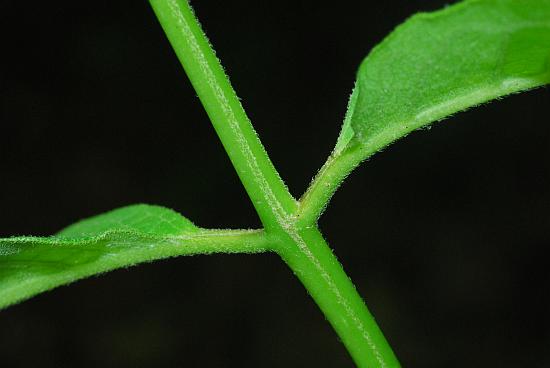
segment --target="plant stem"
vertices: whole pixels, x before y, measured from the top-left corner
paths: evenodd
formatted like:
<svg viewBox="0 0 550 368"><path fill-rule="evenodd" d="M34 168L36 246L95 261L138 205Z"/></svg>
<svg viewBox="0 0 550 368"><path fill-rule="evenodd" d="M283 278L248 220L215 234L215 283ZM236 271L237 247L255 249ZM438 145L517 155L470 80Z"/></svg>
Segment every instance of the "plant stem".
<svg viewBox="0 0 550 368"><path fill-rule="evenodd" d="M377 324L351 281L316 227L311 227L288 232L279 243L279 249L276 250L301 281L340 337L358 367L365 368L395 368L400 367L399 363Z"/></svg>
<svg viewBox="0 0 550 368"><path fill-rule="evenodd" d="M174 236L174 240L179 243L180 248L184 248L179 252L187 252L191 254L233 253L263 253L273 250L273 241L269 235L263 230L244 230L222 229L202 229L201 232L192 236L180 238Z"/></svg>
<svg viewBox="0 0 550 368"><path fill-rule="evenodd" d="M334 190L319 191L322 195L313 195L310 200L305 200L305 217L299 218L298 204L291 195L277 173L254 130L189 5L186 0L149 0L173 47L203 104L266 229L264 236L275 244L273 249L280 255L302 282L341 338L358 366L364 368L394 368L400 366L384 337L349 279L314 223L320 213L318 198L330 198ZM326 181L318 181L321 186L329 184L328 177Z"/></svg>
<svg viewBox="0 0 550 368"><path fill-rule="evenodd" d="M227 77L198 22L188 2L184 0L149 0L162 26L202 103L259 216L266 229L277 227L296 209L297 204L274 168Z"/></svg>
<svg viewBox="0 0 550 368"><path fill-rule="evenodd" d="M356 158L359 157L355 154L355 150L346 150L338 154L331 154L317 174L306 191L300 199L297 214L297 224L300 226L315 223L321 215L327 206L329 201L343 181L349 174L361 161Z"/></svg>

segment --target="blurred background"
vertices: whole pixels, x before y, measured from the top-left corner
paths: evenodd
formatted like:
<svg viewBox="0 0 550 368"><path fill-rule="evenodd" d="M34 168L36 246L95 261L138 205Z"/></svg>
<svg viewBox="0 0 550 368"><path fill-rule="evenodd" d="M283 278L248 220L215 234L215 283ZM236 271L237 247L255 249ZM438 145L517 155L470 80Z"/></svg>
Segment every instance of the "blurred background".
<svg viewBox="0 0 550 368"><path fill-rule="evenodd" d="M323 231L405 367L546 367L550 365L550 299L547 249L550 244L550 160L549 89L542 89L510 97L456 116L427 130L416 132L365 163L345 182L319 223ZM201 106L146 1L32 2L1 0L0 9L2 56L0 60L0 235L48 235L79 219L138 201L172 207L202 227L257 228L259 222ZM0 359L5 367L352 367L352 360L303 288L277 256L266 254L200 256L160 261L95 277L49 292L0 312ZM277 168L295 196L300 195L334 146L359 61L394 27L415 11L439 9L448 1L396 0L379 2L257 1L193 1L196 11Z"/></svg>

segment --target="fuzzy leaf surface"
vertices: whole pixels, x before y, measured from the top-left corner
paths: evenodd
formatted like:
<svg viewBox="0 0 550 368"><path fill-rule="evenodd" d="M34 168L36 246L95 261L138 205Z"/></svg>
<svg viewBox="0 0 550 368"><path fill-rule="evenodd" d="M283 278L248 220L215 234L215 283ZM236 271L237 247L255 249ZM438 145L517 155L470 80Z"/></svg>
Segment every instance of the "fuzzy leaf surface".
<svg viewBox="0 0 550 368"><path fill-rule="evenodd" d="M84 220L68 227L53 237L16 237L0 239L0 309L52 288L75 281L84 277L135 264L182 254L207 253L213 251L209 247L208 230L200 229L178 213L164 207L145 205L132 205Z"/></svg>
<svg viewBox="0 0 550 368"><path fill-rule="evenodd" d="M350 100L343 128L335 149L337 154L347 150L355 150L362 160L394 141L417 129L461 111L499 97L544 85L550 82L550 0L467 0L432 13L422 13L415 15L394 30L382 43L375 47L362 63L359 69L355 89Z"/></svg>

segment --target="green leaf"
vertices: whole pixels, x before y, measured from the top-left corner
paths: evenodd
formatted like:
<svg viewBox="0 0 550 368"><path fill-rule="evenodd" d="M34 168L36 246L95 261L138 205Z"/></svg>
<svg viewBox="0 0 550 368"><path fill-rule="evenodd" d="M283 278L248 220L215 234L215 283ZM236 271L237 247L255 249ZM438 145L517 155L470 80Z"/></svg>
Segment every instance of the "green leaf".
<svg viewBox="0 0 550 368"><path fill-rule="evenodd" d="M345 150L357 152L361 160L408 133L460 111L502 96L540 86L550 82L550 0L468 0L436 12L417 14L401 25L370 53L362 63L343 127L335 149L337 155Z"/></svg>
<svg viewBox="0 0 550 368"><path fill-rule="evenodd" d="M142 204L138 204L118 209L87 219L81 221L69 226L58 233L56 237L67 238L81 238L92 237L112 231L146 234L158 236L167 235L175 235L195 232L199 229L189 220L172 210L158 206L154 206Z"/></svg>
<svg viewBox="0 0 550 368"><path fill-rule="evenodd" d="M179 255L202 254L216 252L258 252L266 250L263 235L257 231L235 230L209 230L198 228L188 220L172 210L166 208L141 204L126 207L87 219L68 227L55 236L49 237L16 237L0 239L0 309L44 291L88 276L139 263Z"/></svg>

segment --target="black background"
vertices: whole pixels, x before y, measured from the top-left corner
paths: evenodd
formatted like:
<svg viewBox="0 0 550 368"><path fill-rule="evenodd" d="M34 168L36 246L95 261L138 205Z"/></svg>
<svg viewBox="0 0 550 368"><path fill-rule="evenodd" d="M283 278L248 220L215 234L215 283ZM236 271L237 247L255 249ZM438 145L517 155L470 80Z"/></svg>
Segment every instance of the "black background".
<svg viewBox="0 0 550 368"><path fill-rule="evenodd" d="M455 116L427 131L416 132L376 156L351 175L335 197L319 224L405 367L549 367L549 274L546 249L550 244L550 128L548 122L549 90L542 89L508 98ZM195 95L146 1L81 1L30 2L3 0L0 4L1 58L0 235L47 235L80 218L136 202L166 205L205 227L256 227L261 226ZM300 284L275 254L199 256L162 261L91 278L41 295L0 312L0 360L5 367L352 367L351 359ZM322 2L194 1L194 7L276 166L295 195L302 193L333 147L359 62L391 29L415 11L438 9L445 1L394 1L356 1Z"/></svg>

